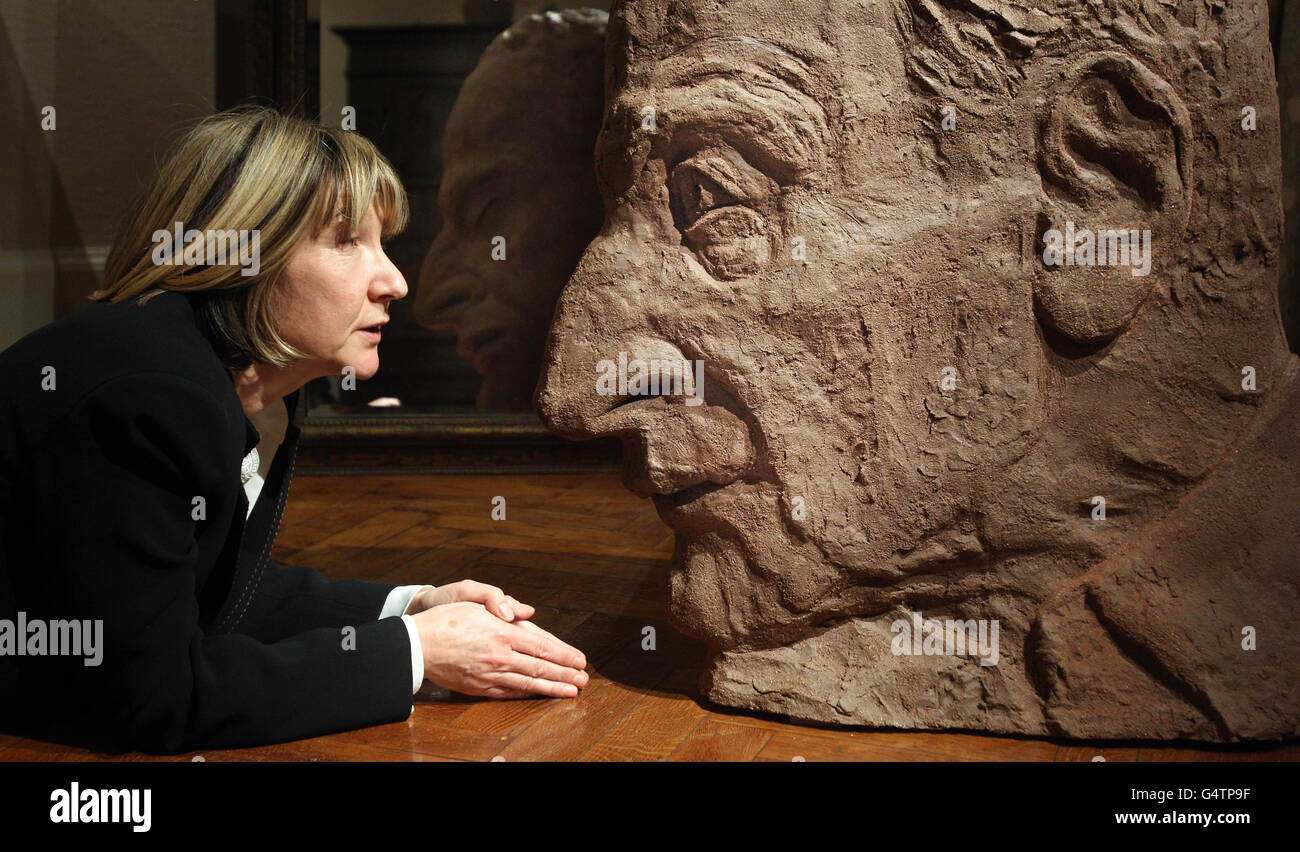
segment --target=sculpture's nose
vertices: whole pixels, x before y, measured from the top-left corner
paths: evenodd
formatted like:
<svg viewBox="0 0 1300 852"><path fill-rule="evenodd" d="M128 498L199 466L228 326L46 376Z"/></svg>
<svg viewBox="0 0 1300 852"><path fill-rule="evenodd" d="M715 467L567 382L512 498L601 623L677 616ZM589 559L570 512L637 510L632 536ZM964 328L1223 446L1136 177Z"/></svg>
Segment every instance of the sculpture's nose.
<svg viewBox="0 0 1300 852"><path fill-rule="evenodd" d="M733 482L753 466L755 456L747 425L737 413L741 408L717 381L705 380L706 366L701 359L687 359L667 328L665 283L645 279L648 263L635 263L631 237L605 234L590 245L560 297L552 325L534 406L547 427L566 437L579 440L616 434L631 441L624 463L624 483L637 494L670 494L706 481L722 484ZM646 381L638 387L636 376Z"/></svg>
<svg viewBox="0 0 1300 852"><path fill-rule="evenodd" d="M456 237L448 225L436 237L422 264L414 297L413 312L418 322L430 328L454 328L460 322L463 311L477 296L481 296L482 285L477 276L470 274L464 255L464 242Z"/></svg>
<svg viewBox="0 0 1300 852"><path fill-rule="evenodd" d="M436 292L443 278L444 266L446 262L444 246L438 236L434 241L423 261L417 279L417 285L413 300L413 312L417 321L426 326L433 326L437 320L437 306L434 301L439 294Z"/></svg>
<svg viewBox="0 0 1300 852"><path fill-rule="evenodd" d="M669 396L693 409L702 403L702 363L688 360L675 341L657 332L661 312L668 310L663 282L647 279L649 264L636 262L639 248L633 235L625 232L601 235L588 246L558 300L550 330L534 406L548 428L567 437L581 439L626 432L646 423L642 407L622 405L638 397ZM640 388L627 381L630 364L634 379L638 370L648 377L649 367L654 366L654 385Z"/></svg>
<svg viewBox="0 0 1300 852"><path fill-rule="evenodd" d="M599 420L627 397L599 392L600 362L619 359L619 353L646 348L638 339L644 336L647 317L641 294L648 289L630 260L628 238L617 235L600 235L588 247L558 299L545 352L534 406L546 427L572 440L591 438L613 431Z"/></svg>

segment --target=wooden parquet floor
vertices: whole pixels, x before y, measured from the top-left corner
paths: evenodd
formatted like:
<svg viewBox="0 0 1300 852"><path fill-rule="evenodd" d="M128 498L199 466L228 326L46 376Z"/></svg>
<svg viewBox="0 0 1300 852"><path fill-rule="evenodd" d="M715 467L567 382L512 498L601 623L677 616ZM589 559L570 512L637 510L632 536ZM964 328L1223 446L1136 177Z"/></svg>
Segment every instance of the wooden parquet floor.
<svg viewBox="0 0 1300 852"><path fill-rule="evenodd" d="M1300 744L1245 749L1078 742L956 733L925 733L822 728L710 705L697 696L697 679L704 660L704 646L677 633L666 620L664 579L674 540L649 503L625 492L616 474L589 475L296 476L273 554L278 563L312 565L332 579L355 577L398 583L443 583L466 578L497 584L518 599L538 607L535 622L586 653L591 683L574 699L489 700L423 690L411 717L403 722L267 747L160 757L136 754L107 757L87 750L0 735L0 761L56 760L419 761L643 761L940 760L1055 761L1300 760ZM490 516L493 496L506 498L506 520L493 521ZM646 626L655 628L656 649L641 649Z"/></svg>

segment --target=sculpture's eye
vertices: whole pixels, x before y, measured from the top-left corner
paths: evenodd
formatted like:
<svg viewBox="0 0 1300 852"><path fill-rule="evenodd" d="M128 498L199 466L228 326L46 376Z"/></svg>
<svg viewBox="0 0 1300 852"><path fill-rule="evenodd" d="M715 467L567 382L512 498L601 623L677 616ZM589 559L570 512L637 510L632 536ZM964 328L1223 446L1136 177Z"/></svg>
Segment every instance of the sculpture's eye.
<svg viewBox="0 0 1300 852"><path fill-rule="evenodd" d="M754 274L769 261L771 252L764 218L754 210L743 206L733 206L713 210L701 217L684 234L687 244L697 252L702 262L715 277L729 280Z"/></svg>
<svg viewBox="0 0 1300 852"><path fill-rule="evenodd" d="M713 151L701 153L675 166L669 181L674 217L686 245L695 252L702 265L716 278L731 280L755 274L770 260L771 248L767 219L756 207L756 200L766 195L765 180L732 151Z"/></svg>
<svg viewBox="0 0 1300 852"><path fill-rule="evenodd" d="M497 194L485 191L466 194L450 205L451 219L461 231L480 232L494 228L499 229L503 204Z"/></svg>
<svg viewBox="0 0 1300 852"><path fill-rule="evenodd" d="M703 163L691 160L679 165L673 172L672 182L682 215L682 224L687 227L706 213L718 207L735 204L738 199L702 168Z"/></svg>

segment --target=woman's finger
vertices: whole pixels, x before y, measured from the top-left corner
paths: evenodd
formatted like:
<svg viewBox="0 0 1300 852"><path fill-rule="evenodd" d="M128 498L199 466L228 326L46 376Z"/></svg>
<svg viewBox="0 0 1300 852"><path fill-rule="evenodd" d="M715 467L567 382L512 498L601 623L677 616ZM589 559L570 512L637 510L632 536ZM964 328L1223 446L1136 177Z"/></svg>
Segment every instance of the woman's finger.
<svg viewBox="0 0 1300 852"><path fill-rule="evenodd" d="M516 672L500 672L484 676L493 681L495 686L518 691L533 695L540 695L558 698L575 697L579 691L576 685L566 682L559 682L536 678Z"/></svg>
<svg viewBox="0 0 1300 852"><path fill-rule="evenodd" d="M540 658L512 651L507 657L503 670L529 676L537 679L563 683L571 683L580 688L585 685L589 679L585 671L567 666L556 664Z"/></svg>
<svg viewBox="0 0 1300 852"><path fill-rule="evenodd" d="M515 614L509 606L507 597L501 588L472 580L463 580L457 583L457 600L479 603L494 615L508 621L514 621Z"/></svg>
<svg viewBox="0 0 1300 852"><path fill-rule="evenodd" d="M520 628L519 632L512 634L511 647L517 652L549 661L560 665L578 669L586 669L586 658L580 651L529 622L520 622L515 625Z"/></svg>
<svg viewBox="0 0 1300 852"><path fill-rule="evenodd" d="M533 606L521 602L511 596L507 595L505 600L513 613L515 621L521 621L532 617L537 612Z"/></svg>
<svg viewBox="0 0 1300 852"><path fill-rule="evenodd" d="M532 617L536 612L535 608L505 594L501 588L472 580L462 580L442 588L447 589L454 588L453 601L479 603L495 616L507 621L514 622Z"/></svg>
<svg viewBox="0 0 1300 852"><path fill-rule="evenodd" d="M514 623L518 626L531 632L538 634L566 647L573 647L569 646L553 634L549 632L530 621L525 620L521 620ZM583 663L581 667L585 667L585 657Z"/></svg>
<svg viewBox="0 0 1300 852"><path fill-rule="evenodd" d="M586 657L579 651L566 643L548 631L527 620L515 621L516 626L535 634L543 640L549 643L554 647L566 649L571 655L576 652L572 663L566 663L578 668L586 668Z"/></svg>
<svg viewBox="0 0 1300 852"><path fill-rule="evenodd" d="M485 697L508 699L527 698L533 694L514 689L510 689L498 686L491 686L484 689L481 694Z"/></svg>

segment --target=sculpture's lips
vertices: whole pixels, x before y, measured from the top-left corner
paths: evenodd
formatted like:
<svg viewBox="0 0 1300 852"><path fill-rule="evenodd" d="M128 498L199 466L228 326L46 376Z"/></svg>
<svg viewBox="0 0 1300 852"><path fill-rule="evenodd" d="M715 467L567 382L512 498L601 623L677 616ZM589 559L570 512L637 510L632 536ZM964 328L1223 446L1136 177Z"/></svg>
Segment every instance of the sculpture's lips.
<svg viewBox="0 0 1300 852"><path fill-rule="evenodd" d="M521 358L517 335L511 333L511 324L493 307L501 304L490 300L478 300L465 310L457 328L457 351L460 356L471 362L480 374L486 375L509 358Z"/></svg>
<svg viewBox="0 0 1300 852"><path fill-rule="evenodd" d="M498 325L491 325L471 331L462 330L459 340L460 353L466 358L472 360L477 353L492 343L501 339L505 333L505 328Z"/></svg>
<svg viewBox="0 0 1300 852"><path fill-rule="evenodd" d="M430 284L431 289L420 309L423 315L422 320L436 328L454 327L463 321L462 315L481 299L481 294L487 291L482 279L471 273L462 270L445 275Z"/></svg>
<svg viewBox="0 0 1300 852"><path fill-rule="evenodd" d="M513 358L517 358L517 347L504 334L487 341L474 349L468 357L477 372L485 377L494 372L502 364Z"/></svg>
<svg viewBox="0 0 1300 852"><path fill-rule="evenodd" d="M721 515L724 505L739 500L753 485L741 479L725 484L706 482L666 495L653 495L652 499L660 518L677 532L691 532L703 521Z"/></svg>
<svg viewBox="0 0 1300 852"><path fill-rule="evenodd" d="M437 295L427 308L431 314L449 314L454 309L461 309L470 303L472 299L472 294L464 291L448 291ZM446 321L448 317L438 315L437 320Z"/></svg>

